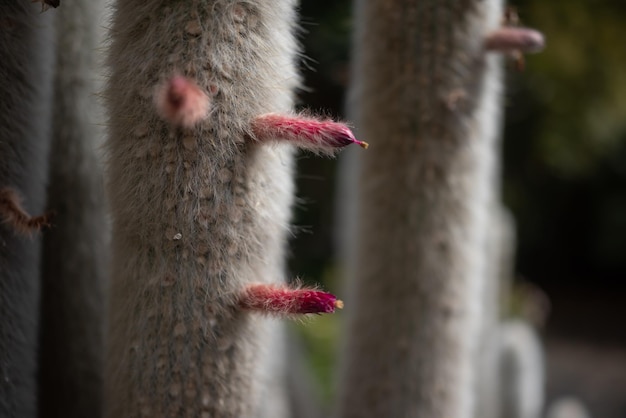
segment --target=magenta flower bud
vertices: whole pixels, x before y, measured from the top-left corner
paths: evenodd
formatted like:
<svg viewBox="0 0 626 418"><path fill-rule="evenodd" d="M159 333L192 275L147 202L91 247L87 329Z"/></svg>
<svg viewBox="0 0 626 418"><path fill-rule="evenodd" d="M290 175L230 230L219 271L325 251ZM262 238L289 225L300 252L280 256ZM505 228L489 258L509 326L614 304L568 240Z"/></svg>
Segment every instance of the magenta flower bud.
<svg viewBox="0 0 626 418"><path fill-rule="evenodd" d="M254 119L252 123L252 130L256 140L264 142L283 140L314 152L332 154L338 149L352 144L356 144L364 148L368 147L367 143L356 139L347 125L329 120L320 120L309 117L301 116L294 117L276 114L265 114Z"/></svg>
<svg viewBox="0 0 626 418"><path fill-rule="evenodd" d="M543 34L533 29L518 27L502 27L488 34L485 40L485 48L490 51L509 53L517 51L525 53L540 52L545 46L545 40Z"/></svg>
<svg viewBox="0 0 626 418"><path fill-rule="evenodd" d="M301 314L322 313L333 313L337 307L339 309L343 308L343 302L330 293L317 290L304 288L294 289L283 286L264 284L255 284L247 287L241 296L240 303L243 308L281 316Z"/></svg>

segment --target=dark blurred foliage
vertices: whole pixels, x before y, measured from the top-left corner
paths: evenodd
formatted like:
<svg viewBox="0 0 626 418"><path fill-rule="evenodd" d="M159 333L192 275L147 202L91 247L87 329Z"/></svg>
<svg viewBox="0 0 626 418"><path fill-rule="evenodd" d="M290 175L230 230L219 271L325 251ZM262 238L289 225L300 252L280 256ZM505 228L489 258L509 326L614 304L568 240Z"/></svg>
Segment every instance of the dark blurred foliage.
<svg viewBox="0 0 626 418"><path fill-rule="evenodd" d="M504 172L503 199L516 218L518 238L517 269L520 277L544 289L553 305L551 320L554 330L626 342L626 327L612 327L616 316L625 316L626 280L626 25L626 4L620 0L573 0L566 2L548 2L540 0L520 0L514 4L523 24L540 29L547 37L547 47L544 52L526 57L526 71L517 73L510 64L507 71L503 139ZM302 106L334 116L343 117L345 88L349 83L349 63L351 26L351 3L346 0L304 0L301 6L302 41L305 51L302 64L306 88L300 94ZM336 161L302 154L299 164L298 194L302 199L297 209L295 223L300 227L292 246L291 272L313 281L323 281L333 266L334 192Z"/></svg>
<svg viewBox="0 0 626 418"><path fill-rule="evenodd" d="M621 1L574 1L565 3L526 1L520 4L520 15L545 32L549 47L544 53L529 58L528 71L510 77L505 134L505 201L512 208L518 222L519 243L518 268L530 280L553 287L563 282L588 286L619 286L626 278L626 53L624 46L626 9Z"/></svg>
<svg viewBox="0 0 626 418"><path fill-rule="evenodd" d="M317 1L302 1L300 12L301 16L301 41L304 51L301 66L305 79L303 88L299 95L300 103L303 108L336 118L344 119L344 99L348 81L351 22L351 6L350 1L321 0ZM301 154L298 165L298 177L297 182L299 199L295 215L296 237L293 241L293 253L290 264L293 272L307 280L320 281L325 271L332 267L334 250L333 246L334 220L334 189L337 160L321 158L307 154Z"/></svg>

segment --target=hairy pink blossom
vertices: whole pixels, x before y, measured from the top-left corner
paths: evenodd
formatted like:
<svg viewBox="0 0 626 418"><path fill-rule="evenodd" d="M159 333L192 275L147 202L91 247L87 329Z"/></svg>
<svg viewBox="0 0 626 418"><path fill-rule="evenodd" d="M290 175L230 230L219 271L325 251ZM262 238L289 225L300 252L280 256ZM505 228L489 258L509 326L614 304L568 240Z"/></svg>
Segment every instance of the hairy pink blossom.
<svg viewBox="0 0 626 418"><path fill-rule="evenodd" d="M543 49L545 45L545 40L543 34L533 29L520 27L501 27L488 34L485 40L485 48L490 51L494 51L508 53L518 51L524 53L537 52Z"/></svg>
<svg viewBox="0 0 626 418"><path fill-rule="evenodd" d="M332 294L314 289L300 288L290 288L286 286L282 286L265 284L254 284L246 287L241 297L240 303L243 308L281 316L316 313L333 313L336 308L342 309L344 303Z"/></svg>
<svg viewBox="0 0 626 418"><path fill-rule="evenodd" d="M193 81L181 76L174 76L158 87L155 96L155 103L159 116L165 120L175 125L188 128L192 127L201 120L205 118L208 112L210 104L208 95L199 88Z"/></svg>
<svg viewBox="0 0 626 418"><path fill-rule="evenodd" d="M332 154L339 148L352 144L357 144L364 148L369 147L367 143L356 139L348 126L344 124L330 120L322 120L304 116L290 116L271 113L259 116L252 121L252 130L256 140L265 142L272 141L286 141L303 148L316 152Z"/></svg>

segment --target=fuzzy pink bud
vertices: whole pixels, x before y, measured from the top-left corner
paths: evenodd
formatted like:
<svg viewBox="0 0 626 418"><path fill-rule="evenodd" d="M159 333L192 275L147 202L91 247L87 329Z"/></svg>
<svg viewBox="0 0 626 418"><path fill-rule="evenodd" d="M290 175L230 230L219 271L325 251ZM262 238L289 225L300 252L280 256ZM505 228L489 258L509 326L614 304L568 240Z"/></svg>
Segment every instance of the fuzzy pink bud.
<svg viewBox="0 0 626 418"><path fill-rule="evenodd" d="M369 147L367 143L356 139L350 129L345 124L328 120L320 120L309 117L301 116L296 117L276 114L265 114L254 119L252 123L252 129L256 140L265 142L283 140L312 151L330 154L334 153L337 149L352 144L357 144L364 148Z"/></svg>
<svg viewBox="0 0 626 418"><path fill-rule="evenodd" d="M175 125L187 128L193 127L197 123L206 117L209 109L210 103L209 97L192 81L182 76L174 76L166 82L158 87L155 96L155 103L159 116L165 120Z"/></svg>
<svg viewBox="0 0 626 418"><path fill-rule="evenodd" d="M285 286L262 284L254 284L247 287L241 296L240 303L243 308L258 311L269 314L282 315L288 316L289 315L318 313L333 313L336 308L343 309L343 302L330 293L312 289L300 288L293 289Z"/></svg>
<svg viewBox="0 0 626 418"><path fill-rule="evenodd" d="M539 52L545 47L545 40L543 34L538 31L532 29L519 27L502 27L488 34L485 40L485 48L490 51L502 52L507 53L518 51L525 53Z"/></svg>

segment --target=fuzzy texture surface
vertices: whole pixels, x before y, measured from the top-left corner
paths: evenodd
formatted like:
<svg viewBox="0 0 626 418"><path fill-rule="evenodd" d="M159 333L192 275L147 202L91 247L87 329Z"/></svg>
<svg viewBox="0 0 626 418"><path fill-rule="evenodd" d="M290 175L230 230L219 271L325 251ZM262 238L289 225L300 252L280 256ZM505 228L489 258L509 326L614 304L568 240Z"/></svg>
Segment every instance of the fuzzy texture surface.
<svg viewBox="0 0 626 418"><path fill-rule="evenodd" d="M40 14L38 6L25 1L0 2L0 188L9 188L19 194L26 212L30 214L42 214L45 209L45 186L49 145L50 110L54 61L54 39L53 16L48 13ZM41 235L23 236L17 232L12 225L0 223L0 417L34 418L36 411L36 362L39 291L40 251Z"/></svg>
<svg viewBox="0 0 626 418"><path fill-rule="evenodd" d="M119 0L114 11L109 62L111 73L106 92L110 130L107 148L107 185L113 218L111 290L105 385L106 417L147 417L186 416L220 418L257 416L271 381L264 366L270 360L268 349L276 335L267 319L239 308L239 294L251 280L277 284L283 281L285 244L292 200L292 147L286 143L269 145L251 142L251 120L261 114L289 112L299 77L295 71L294 0L233 2L216 0L160 1ZM210 96L211 112L192 127L175 126L160 117L154 102L154 88L177 74L187 78Z"/></svg>
<svg viewBox="0 0 626 418"><path fill-rule="evenodd" d="M51 150L47 205L55 215L52 220L53 227L44 232L43 243L42 294L41 298L39 368L39 418L97 418L102 416L102 382L104 318L104 291L108 262L107 231L102 170L96 154L96 147L102 135L102 112L97 103L97 76L95 56L103 6L100 0L77 0L45 14L56 14L57 36L57 55L53 115L53 136Z"/></svg>
<svg viewBox="0 0 626 418"><path fill-rule="evenodd" d="M495 179L495 145L500 123L500 67L498 57L484 53L484 37L499 26L502 12L500 0L451 2L392 0L357 0L356 5L356 29L350 109L358 137L370 143L375 151L361 154L356 173L351 173L352 187L358 189L357 221L348 268L346 343L343 348L338 415L343 418L406 417L435 418L469 418L474 412L475 361L480 329L480 304L486 270L487 226Z"/></svg>
<svg viewBox="0 0 626 418"><path fill-rule="evenodd" d="M474 387L476 395L476 408L475 417L488 418L504 418L500 413L502 403L499 396L500 380L500 369L499 365L500 351L500 335L502 312L502 306L508 306L511 289L512 281L515 276L515 253L516 239L515 222L511 213L500 203L495 199L490 211L488 231L489 236L487 249L485 253L487 260L487 269L485 275L485 285L481 294L480 304L482 317L480 322L480 338L476 361L477 373L479 379ZM500 187L496 187L496 194L494 198L500 199Z"/></svg>

